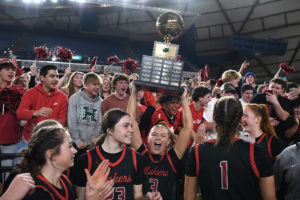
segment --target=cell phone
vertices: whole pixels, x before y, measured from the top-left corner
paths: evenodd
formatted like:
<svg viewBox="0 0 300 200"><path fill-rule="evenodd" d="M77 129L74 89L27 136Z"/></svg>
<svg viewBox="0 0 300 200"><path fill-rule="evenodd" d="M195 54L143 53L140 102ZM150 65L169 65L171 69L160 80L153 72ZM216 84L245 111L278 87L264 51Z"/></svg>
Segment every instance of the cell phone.
<svg viewBox="0 0 300 200"><path fill-rule="evenodd" d="M273 90L269 89L268 88L267 93L273 94Z"/></svg>

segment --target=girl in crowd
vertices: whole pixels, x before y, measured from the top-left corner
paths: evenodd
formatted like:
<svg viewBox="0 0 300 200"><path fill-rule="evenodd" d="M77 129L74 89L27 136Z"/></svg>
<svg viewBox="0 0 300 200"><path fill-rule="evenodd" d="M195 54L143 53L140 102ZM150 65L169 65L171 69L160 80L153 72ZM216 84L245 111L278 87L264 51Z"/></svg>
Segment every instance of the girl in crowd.
<svg viewBox="0 0 300 200"><path fill-rule="evenodd" d="M83 84L83 79L84 73L76 71L72 73L65 87L61 88L61 91L65 93L68 97L69 98L75 93L79 91L82 88Z"/></svg>
<svg viewBox="0 0 300 200"><path fill-rule="evenodd" d="M265 104L249 104L244 107L244 108L242 120L243 131L247 132L249 133L249 137L254 138L256 143L262 145L262 147L266 150L268 155L273 163L278 157L281 152L285 147L285 145L276 137L274 129L271 124L270 122L270 118L268 110Z"/></svg>
<svg viewBox="0 0 300 200"><path fill-rule="evenodd" d="M34 179L36 187L33 193L28 195L23 199L38 200L42 199L45 200L61 200L59 199L73 200L77 199L75 192L70 181L63 173L69 167L73 166L73 160L74 156L77 151L73 148L71 138L66 129L59 127L53 127L48 126L40 128L35 131L30 141L27 149L22 152L23 156L21 162L17 165L17 169L20 173L29 172ZM106 171L108 165L108 161L106 161L97 169L97 173L92 177L86 171L88 189L85 194L86 199L93 200L105 198L111 194L113 189L113 181L106 182L106 178L110 170Z"/></svg>
<svg viewBox="0 0 300 200"><path fill-rule="evenodd" d="M89 150L84 154L80 156L75 165L74 174L76 175L73 179L79 199L80 200L84 199L83 195L86 188L86 179L84 175L84 169L88 169L91 174L93 174L97 166L106 159L108 159L111 170L108 179L115 181L113 195L108 198L112 200L123 199L131 200L143 198L142 188L143 178L142 172L143 172L141 156L132 149L125 146L127 145L131 145L133 131L132 126L132 122L128 113L120 109L111 109L103 115L102 126L102 131L103 133L96 145L96 149ZM160 193L148 193L147 196L150 199L161 199Z"/></svg>
<svg viewBox="0 0 300 200"><path fill-rule="evenodd" d="M174 194L173 188L176 183L181 164L180 162L185 152L189 142L193 128L193 121L192 116L186 95L187 88L181 97L181 102L183 110L183 128L180 132L176 142L173 147L170 148L171 140L171 130L166 126L160 124L154 125L150 131L148 138L148 147L143 143L138 125L136 121L136 110L137 92L135 86L133 86L128 105L128 109L133 123L133 130L134 128L132 146L144 156L144 167L143 171L146 179L143 185L143 192L152 191L158 191L161 193L164 200L174 199Z"/></svg>
<svg viewBox="0 0 300 200"><path fill-rule="evenodd" d="M111 95L112 91L111 83L109 79L110 78L103 78L103 82L100 89L100 93L101 97L103 100L110 95Z"/></svg>
<svg viewBox="0 0 300 200"><path fill-rule="evenodd" d="M189 154L189 158L186 169L185 184L185 200L192 200L196 199L197 186L200 186L201 194L201 199L208 199L212 200L216 199L231 200L251 200L255 199L272 200L276 199L273 173L270 162L263 148L253 143L250 143L238 138L238 128L243 114L243 110L240 102L237 98L231 97L222 97L216 104L214 108L214 117L216 124L216 128L217 136L216 140L211 140L202 144L197 145L193 147Z"/></svg>

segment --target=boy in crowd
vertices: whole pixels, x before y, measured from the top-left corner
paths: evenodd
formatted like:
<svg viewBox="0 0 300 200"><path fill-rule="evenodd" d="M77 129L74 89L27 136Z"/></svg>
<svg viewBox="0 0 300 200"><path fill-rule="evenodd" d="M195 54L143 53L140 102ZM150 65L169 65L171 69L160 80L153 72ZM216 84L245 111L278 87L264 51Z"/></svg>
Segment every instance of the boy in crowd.
<svg viewBox="0 0 300 200"><path fill-rule="evenodd" d="M101 131L101 123L102 119L101 110L101 104L102 100L100 96L99 91L101 83L101 80L99 76L93 72L85 74L83 80L84 88L83 88L72 96L69 101L68 114L68 128L73 141L76 145L78 149L85 149L89 145L91 145L95 142Z"/></svg>

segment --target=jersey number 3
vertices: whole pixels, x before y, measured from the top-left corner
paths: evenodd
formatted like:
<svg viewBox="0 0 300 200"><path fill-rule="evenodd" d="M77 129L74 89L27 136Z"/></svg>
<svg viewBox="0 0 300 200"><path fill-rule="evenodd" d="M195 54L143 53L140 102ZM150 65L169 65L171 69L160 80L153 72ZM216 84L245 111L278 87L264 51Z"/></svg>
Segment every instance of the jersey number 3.
<svg viewBox="0 0 300 200"><path fill-rule="evenodd" d="M151 187L152 192L157 192L158 182L158 180L153 178L150 178L149 181L151 184L150 189Z"/></svg>
<svg viewBox="0 0 300 200"><path fill-rule="evenodd" d="M228 190L228 161L221 161L219 165L221 169L221 188L224 190Z"/></svg>

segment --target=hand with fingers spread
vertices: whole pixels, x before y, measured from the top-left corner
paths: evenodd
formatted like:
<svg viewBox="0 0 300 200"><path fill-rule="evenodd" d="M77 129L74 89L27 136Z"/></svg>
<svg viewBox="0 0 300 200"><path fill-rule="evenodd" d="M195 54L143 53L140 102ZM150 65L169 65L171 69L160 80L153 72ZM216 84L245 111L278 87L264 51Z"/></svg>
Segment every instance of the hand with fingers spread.
<svg viewBox="0 0 300 200"><path fill-rule="evenodd" d="M53 110L51 108L43 107L41 108L38 110L37 110L33 113L33 117L50 117L52 114Z"/></svg>
<svg viewBox="0 0 300 200"><path fill-rule="evenodd" d="M85 171L87 177L86 192L86 199L89 200L107 199L113 192L114 191L114 187L113 186L114 184L113 180L107 181L107 178L109 174L110 170L109 165L109 160L105 160L101 162L101 163L97 168L92 177L90 173L86 168Z"/></svg>
<svg viewBox="0 0 300 200"><path fill-rule="evenodd" d="M22 174L18 174L13 180L7 190L2 196L0 199L1 200L21 200L25 196L28 194L32 194L34 190L35 186L35 183L33 179L30 174L31 173L24 173Z"/></svg>

